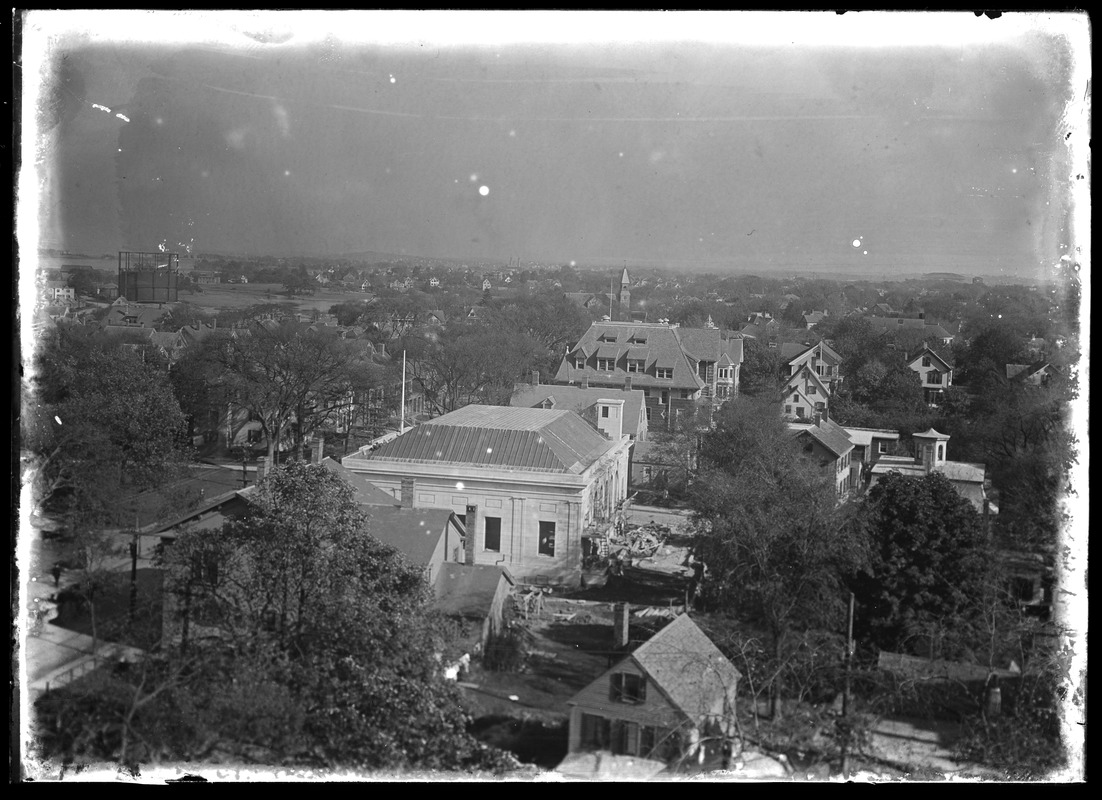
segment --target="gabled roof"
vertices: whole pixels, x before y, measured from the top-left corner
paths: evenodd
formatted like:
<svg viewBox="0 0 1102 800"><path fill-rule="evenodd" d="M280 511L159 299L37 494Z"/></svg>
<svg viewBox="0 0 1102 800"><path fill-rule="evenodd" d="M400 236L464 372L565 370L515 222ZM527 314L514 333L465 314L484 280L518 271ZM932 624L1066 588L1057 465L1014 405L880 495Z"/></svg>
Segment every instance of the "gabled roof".
<svg viewBox="0 0 1102 800"><path fill-rule="evenodd" d="M540 385L520 384L509 401L512 407L525 408L541 407L542 402L553 395L555 402L553 408L557 410L568 410L581 414L602 399L611 399L624 400L623 432L633 434L638 431L641 420L645 420L645 399L640 389L622 390L607 388L586 388L564 385Z"/></svg>
<svg viewBox="0 0 1102 800"><path fill-rule="evenodd" d="M796 343L785 343L781 345L781 355L788 358L787 364L794 366L802 361L808 359L814 355L824 359L828 359L834 363L838 363L842 360L840 355L824 342L820 341L810 345L800 345ZM795 347L803 348L797 351Z"/></svg>
<svg viewBox="0 0 1102 800"><path fill-rule="evenodd" d="M321 462L327 469L342 478L353 490L356 501L362 505L370 505L395 506L399 505L399 500L372 484L362 475L349 470L331 457L326 457Z"/></svg>
<svg viewBox="0 0 1102 800"><path fill-rule="evenodd" d="M953 369L952 365L935 351L925 346L907 361L909 367L923 357L929 357L937 359L945 370L948 371Z"/></svg>
<svg viewBox="0 0 1102 800"><path fill-rule="evenodd" d="M796 434L798 436L807 434L837 457L840 458L853 449L854 445L843 428L829 419L823 419L817 425L812 425Z"/></svg>
<svg viewBox="0 0 1102 800"><path fill-rule="evenodd" d="M368 533L377 540L398 550L412 563L418 565L428 565L446 531L449 521L454 516L450 509L420 508L407 508L393 505L385 506L370 506L365 509L368 515Z"/></svg>
<svg viewBox="0 0 1102 800"><path fill-rule="evenodd" d="M1047 371L1058 372L1058 369L1045 360L1040 360L1028 365L1016 365L1010 364L1006 365L1007 377L1012 380L1019 381L1026 381L1038 374Z"/></svg>
<svg viewBox="0 0 1102 800"><path fill-rule="evenodd" d="M824 396L829 396L830 392L829 388L825 382L805 363L797 372L790 376L788 381L786 382L784 391L787 392L803 379L802 385L806 386L808 380L812 381L820 390Z"/></svg>
<svg viewBox="0 0 1102 800"><path fill-rule="evenodd" d="M463 564L447 562L442 565L434 586L437 609L448 615L482 620L488 616L500 583L504 579L511 587L516 581L506 567L495 565Z"/></svg>
<svg viewBox="0 0 1102 800"><path fill-rule="evenodd" d="M714 707L716 700L733 695L740 673L687 614L682 614L631 653L630 658L635 661L660 688L677 709L694 721Z"/></svg>
<svg viewBox="0 0 1102 800"><path fill-rule="evenodd" d="M888 318L871 315L868 319L872 332L879 334L890 334L896 331L904 330L920 332L923 336L933 336L939 338L952 338L952 334L939 324L931 323L919 318Z"/></svg>
<svg viewBox="0 0 1102 800"><path fill-rule="evenodd" d="M573 411L470 405L422 424L363 456L369 460L393 460L438 463L464 464L468 466L544 472L579 474L617 445L596 431Z"/></svg>
<svg viewBox="0 0 1102 800"><path fill-rule="evenodd" d="M634 386L681 388L696 390L702 388L704 383L698 376L685 351L676 329L661 323L647 323L602 321L593 323L570 353L574 355L579 349L591 354L601 347L601 357L616 357L613 371L597 370L594 365L586 364L581 368L574 367L573 358L567 358L561 363L554 379L556 383L576 383L587 377L605 381L621 383L630 375ZM626 355L629 350L636 354L640 348L646 348L648 367L652 362L661 367L673 368L673 379L659 379L647 373L630 373L626 371ZM711 361L718 357L719 330L702 332L715 334L717 347ZM631 343L632 338L645 338L646 344ZM696 344L695 335L690 333L689 338Z"/></svg>

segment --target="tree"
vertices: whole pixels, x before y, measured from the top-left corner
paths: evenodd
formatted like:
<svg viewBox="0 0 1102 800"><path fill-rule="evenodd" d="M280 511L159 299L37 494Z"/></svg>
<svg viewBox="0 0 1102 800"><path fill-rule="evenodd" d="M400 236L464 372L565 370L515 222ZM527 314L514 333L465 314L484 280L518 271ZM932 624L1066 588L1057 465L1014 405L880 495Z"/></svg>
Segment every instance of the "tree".
<svg viewBox="0 0 1102 800"><path fill-rule="evenodd" d="M879 480L871 489L854 524L872 545L869 567L855 575L854 584L860 611L857 620L862 636L882 649L919 652L930 657L955 657L967 643L963 630L974 623L974 615L982 605L991 555L981 520L970 502L961 497L947 478L936 472L914 479L893 471Z"/></svg>
<svg viewBox="0 0 1102 800"><path fill-rule="evenodd" d="M371 520L354 499L351 487L322 466L291 462L260 484L251 514L219 532L187 531L165 550L166 601L171 600L169 633L160 654L143 659L127 671L46 694L37 706L51 735L44 743L48 755L106 757L128 764L173 760L229 759L276 766L322 768L463 770L502 767L507 759L478 743L467 731L468 718L456 687L443 678L439 657L444 654L442 624L427 604L429 592L420 569L370 536Z"/></svg>
<svg viewBox="0 0 1102 800"><path fill-rule="evenodd" d="M791 660L796 633L824 626L839 630L845 611L844 577L862 564L865 547L858 528L845 524L846 508L837 506L833 480L801 456L774 403L763 399L742 398L725 404L717 416L715 428L703 437L700 458L702 470L690 489L690 502L694 510L694 548L711 573L702 593L706 602L731 610L763 626L768 633L769 651L775 666L770 682L774 714L778 713L780 697L791 687L781 667Z"/></svg>
<svg viewBox="0 0 1102 800"><path fill-rule="evenodd" d="M268 458L272 460L283 437L290 431L293 451L299 452L310 435L354 405L357 397L374 384L376 371L365 353L346 341L322 332L314 332L290 320L278 323L269 320L249 327L223 339L220 355L228 395L232 402L258 419L268 442Z"/></svg>
<svg viewBox="0 0 1102 800"><path fill-rule="evenodd" d="M560 292L546 294L523 295L512 300L495 305L488 321L490 326L500 326L541 346L543 351L531 366L545 374L554 373L557 369L565 348L579 340L591 323L586 312Z"/></svg>
<svg viewBox="0 0 1102 800"><path fill-rule="evenodd" d="M68 518L71 527L89 529L114 521L116 505L123 495L159 486L174 477L187 454L181 439L185 419L164 374L132 351L122 348L97 349L93 343L63 336L39 352L39 362L44 368L36 379L33 393L25 407L23 446L34 453L33 474L36 501L51 512Z"/></svg>
<svg viewBox="0 0 1102 800"><path fill-rule="evenodd" d="M739 373L739 393L745 395L775 399L779 394L781 386L780 369L781 365L776 352L758 340L746 337L743 341L743 361Z"/></svg>

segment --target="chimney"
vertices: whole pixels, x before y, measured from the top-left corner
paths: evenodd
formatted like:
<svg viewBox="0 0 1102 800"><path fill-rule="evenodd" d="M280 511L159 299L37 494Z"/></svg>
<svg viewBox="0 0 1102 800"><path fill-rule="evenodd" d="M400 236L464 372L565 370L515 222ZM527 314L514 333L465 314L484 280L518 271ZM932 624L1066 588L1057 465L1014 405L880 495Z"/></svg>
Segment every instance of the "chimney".
<svg viewBox="0 0 1102 800"><path fill-rule="evenodd" d="M320 435L315 438L313 450L313 456L312 463L316 464L320 464L324 457L324 436Z"/></svg>
<svg viewBox="0 0 1102 800"><path fill-rule="evenodd" d="M582 378L582 389L589 389L589 376L585 374Z"/></svg>
<svg viewBox="0 0 1102 800"><path fill-rule="evenodd" d="M466 535L464 543L465 555L464 563L469 564L475 564L476 539L480 526L479 505L466 505L465 523Z"/></svg>
<svg viewBox="0 0 1102 800"><path fill-rule="evenodd" d="M530 374L530 384L533 386L537 386L540 384L539 377L539 372L533 369Z"/></svg>
<svg viewBox="0 0 1102 800"><path fill-rule="evenodd" d="M624 387L625 391L632 391L632 378L630 374L625 377L625 383Z"/></svg>
<svg viewBox="0 0 1102 800"><path fill-rule="evenodd" d="M625 649L629 643L630 623L629 625L630 611L629 603L624 602L614 604L613 611L613 650L620 650Z"/></svg>
<svg viewBox="0 0 1102 800"><path fill-rule="evenodd" d="M401 493L400 504L402 508L407 508L412 509L414 506L414 494L415 482L413 478L401 478Z"/></svg>

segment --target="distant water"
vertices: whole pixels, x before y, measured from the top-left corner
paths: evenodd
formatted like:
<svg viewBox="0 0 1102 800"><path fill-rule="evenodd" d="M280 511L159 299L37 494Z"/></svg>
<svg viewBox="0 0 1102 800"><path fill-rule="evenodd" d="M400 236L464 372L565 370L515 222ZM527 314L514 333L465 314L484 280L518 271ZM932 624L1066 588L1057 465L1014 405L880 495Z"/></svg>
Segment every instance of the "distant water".
<svg viewBox="0 0 1102 800"><path fill-rule="evenodd" d="M37 268L43 270L61 269L66 266L86 266L98 270L116 274L118 270L118 258L116 253L105 258L90 256L76 256L68 255L58 256L32 254L21 257L21 266L37 260ZM179 258L179 264L182 272L187 272L195 268L198 259L186 258Z"/></svg>

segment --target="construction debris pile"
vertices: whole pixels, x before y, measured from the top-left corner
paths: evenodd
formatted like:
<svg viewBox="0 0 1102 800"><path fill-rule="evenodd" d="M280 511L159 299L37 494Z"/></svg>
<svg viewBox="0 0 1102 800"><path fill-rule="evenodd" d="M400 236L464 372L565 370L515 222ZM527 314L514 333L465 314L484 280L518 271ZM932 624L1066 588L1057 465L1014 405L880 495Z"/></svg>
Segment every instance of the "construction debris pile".
<svg viewBox="0 0 1102 800"><path fill-rule="evenodd" d="M660 548L665 545L670 535L670 527L651 522L641 527L635 527L628 529L620 527L611 532L607 540L608 556L612 559L620 559L620 551L624 553L623 559L634 561L652 557L657 554Z"/></svg>

